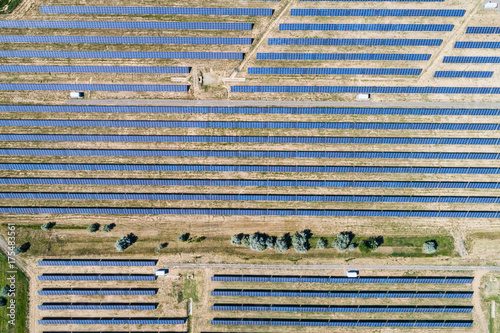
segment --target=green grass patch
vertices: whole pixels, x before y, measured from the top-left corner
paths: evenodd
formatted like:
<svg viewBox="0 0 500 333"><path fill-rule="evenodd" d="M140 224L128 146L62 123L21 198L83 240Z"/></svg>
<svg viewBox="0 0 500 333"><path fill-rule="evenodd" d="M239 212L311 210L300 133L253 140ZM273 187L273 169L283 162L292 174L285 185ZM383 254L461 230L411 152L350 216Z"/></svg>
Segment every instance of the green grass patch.
<svg viewBox="0 0 500 333"><path fill-rule="evenodd" d="M15 313L16 314L15 321L15 325L9 324L10 317L7 317L9 309L6 309L8 305L0 308L0 332L5 333L23 333L27 332L28 293L28 286L29 286L27 277L20 271L16 269L10 269L6 256L0 252L0 287L9 284L7 278L14 274L16 275L15 308L16 308ZM16 273L9 273L9 271L16 271ZM12 299L7 298L8 302Z"/></svg>
<svg viewBox="0 0 500 333"><path fill-rule="evenodd" d="M0 0L0 14L7 14L12 12L17 6L21 1L22 0Z"/></svg>
<svg viewBox="0 0 500 333"><path fill-rule="evenodd" d="M183 285L181 302L183 300L187 300L191 298L194 302L198 302L199 300L197 294L197 281L194 279L185 279Z"/></svg>

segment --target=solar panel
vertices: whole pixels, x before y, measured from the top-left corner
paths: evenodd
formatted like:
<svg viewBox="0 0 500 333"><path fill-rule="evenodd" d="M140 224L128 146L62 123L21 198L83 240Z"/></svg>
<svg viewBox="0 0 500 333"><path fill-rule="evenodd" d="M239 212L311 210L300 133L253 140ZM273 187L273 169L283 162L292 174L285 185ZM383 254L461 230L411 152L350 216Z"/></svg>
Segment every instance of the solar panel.
<svg viewBox="0 0 500 333"><path fill-rule="evenodd" d="M9 90L13 91L20 90L49 91L123 91L159 91L182 92L187 92L191 86L187 85L143 85L101 84L10 84L2 83L0 86L0 90Z"/></svg>
<svg viewBox="0 0 500 333"><path fill-rule="evenodd" d="M49 51L27 50L11 50L9 51L0 51L0 58L10 57L19 58L92 58L115 59L219 59L243 59L245 53L225 52L145 52L123 51Z"/></svg>
<svg viewBox="0 0 500 333"><path fill-rule="evenodd" d="M338 46L342 45L377 46L437 46L441 45L442 41L441 39L346 39L324 38L268 38L268 45L333 45Z"/></svg>
<svg viewBox="0 0 500 333"><path fill-rule="evenodd" d="M240 92L289 93L295 93L299 92L304 93L366 93L370 94L379 93L384 94L388 93L391 94L395 93L400 94L477 94L500 94L500 89L492 87L485 87L481 88L477 87L369 87L365 86L361 87L339 86L241 86L235 85L231 87L231 91L236 93Z"/></svg>
<svg viewBox="0 0 500 333"><path fill-rule="evenodd" d="M190 67L151 67L129 66L49 66L9 65L0 65L0 72L36 72L53 73L51 72L60 73L157 73L155 74L165 73L186 74L190 73Z"/></svg>
<svg viewBox="0 0 500 333"><path fill-rule="evenodd" d="M426 9L373 9L291 9L291 16L392 16L390 17L399 16L416 16L439 17L463 17L465 13L465 10L457 9L458 10Z"/></svg>
<svg viewBox="0 0 500 333"><path fill-rule="evenodd" d="M454 26L451 24L335 24L291 23L283 23L279 25L279 30L286 31L308 30L329 31L452 31Z"/></svg>
<svg viewBox="0 0 500 333"><path fill-rule="evenodd" d="M421 69L378 68L284 68L278 67L274 68L248 67L248 74L260 74L289 75L420 75Z"/></svg>

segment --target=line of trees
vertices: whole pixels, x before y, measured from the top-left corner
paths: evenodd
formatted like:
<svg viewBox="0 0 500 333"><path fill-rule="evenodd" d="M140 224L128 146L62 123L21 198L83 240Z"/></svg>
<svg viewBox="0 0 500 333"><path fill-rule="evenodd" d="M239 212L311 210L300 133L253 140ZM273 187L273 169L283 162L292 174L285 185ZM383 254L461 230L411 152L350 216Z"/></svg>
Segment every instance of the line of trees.
<svg viewBox="0 0 500 333"><path fill-rule="evenodd" d="M263 251L267 249L274 249L278 252L281 253L285 252L293 246L294 250L299 253L305 253L310 249L309 240L313 234L308 229L291 235L287 233L281 237L271 236L264 233L257 232L250 235L241 233L236 235L233 235L231 239L231 244L239 246L242 245L256 251Z"/></svg>

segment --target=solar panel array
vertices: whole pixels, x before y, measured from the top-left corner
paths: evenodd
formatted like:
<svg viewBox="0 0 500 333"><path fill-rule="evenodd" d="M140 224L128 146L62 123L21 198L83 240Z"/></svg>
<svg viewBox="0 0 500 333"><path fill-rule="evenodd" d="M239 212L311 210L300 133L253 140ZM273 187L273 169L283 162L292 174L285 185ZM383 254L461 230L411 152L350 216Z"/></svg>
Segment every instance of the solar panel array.
<svg viewBox="0 0 500 333"><path fill-rule="evenodd" d="M472 321L420 321L416 320L410 321L403 321L385 320L381 321L359 320L311 320L275 319L255 319L247 318L243 319L229 318L214 318L211 322L212 325L240 325L259 326L263 325L268 326L316 326L339 327L472 327Z"/></svg>
<svg viewBox="0 0 500 333"><path fill-rule="evenodd" d="M0 141L65 141L76 142L80 141L99 142L180 142L213 143L287 143L328 144L386 144L453 145L500 145L500 139L492 138L445 138L381 137L308 137L298 136L294 137L284 136L172 136L150 135L93 135L49 134L0 134Z"/></svg>
<svg viewBox="0 0 500 333"><path fill-rule="evenodd" d="M492 48L496 49L500 48L500 42L457 42L454 44L454 48Z"/></svg>
<svg viewBox="0 0 500 333"><path fill-rule="evenodd" d="M443 63L500 63L500 57L478 57L458 56L445 56L443 59Z"/></svg>
<svg viewBox="0 0 500 333"><path fill-rule="evenodd" d="M495 160L500 159L500 154L496 153L436 153L402 152L373 152L369 151L363 152L335 151L258 151L228 150L215 151L201 150L103 150L81 149L0 149L0 155L11 156L19 155L20 156L141 156L145 157L149 156L162 157L213 157L236 158L316 158L323 159L327 158L374 159L451 159L474 160Z"/></svg>
<svg viewBox="0 0 500 333"><path fill-rule="evenodd" d="M21 199L44 200L146 200L169 201L265 201L292 202L387 202L410 203L471 203L475 204L480 203L500 203L500 197L480 197L458 196L367 196L345 195L270 195L248 194L190 194L168 193L59 193L35 192L37 193L23 192L0 192L0 199ZM80 264L73 265L69 261L67 266L84 266ZM138 266L133 264L125 266Z"/></svg>
<svg viewBox="0 0 500 333"><path fill-rule="evenodd" d="M244 304L240 305L228 304L214 304L211 308L212 311L247 311L270 312L319 312L334 313L339 312L362 313L370 312L385 313L471 313L474 308L471 306L456 307L452 306L342 306L328 305L324 306L318 305L283 305L253 304Z"/></svg>
<svg viewBox="0 0 500 333"><path fill-rule="evenodd" d="M38 280L43 281L62 281L66 280L75 281L83 280L88 281L126 281L156 281L156 275L142 275L136 274L132 275L108 274L54 274L56 275L49 274L46 274L38 276Z"/></svg>
<svg viewBox="0 0 500 333"><path fill-rule="evenodd" d="M248 70L248 74L268 74L301 75L420 75L422 69L388 68L277 68L249 67Z"/></svg>
<svg viewBox="0 0 500 333"><path fill-rule="evenodd" d="M148 15L233 15L256 16L269 16L273 15L273 9L261 8L203 8L181 7L115 7L93 6L40 6L41 13L56 14L125 14Z"/></svg>
<svg viewBox="0 0 500 333"><path fill-rule="evenodd" d="M371 46L438 46L442 44L442 39L355 39L333 38L268 38L268 44L273 45L333 45L337 46L344 45Z"/></svg>
<svg viewBox="0 0 500 333"><path fill-rule="evenodd" d="M424 283L457 284L469 284L473 282L474 277L443 277L421 276L393 277L389 276L371 277L363 277L353 278L334 276L270 276L248 275L214 275L210 281L238 282L270 282L293 283L406 283Z"/></svg>
<svg viewBox="0 0 500 333"><path fill-rule="evenodd" d="M231 52L146 52L124 51L61 51L17 50L8 50L6 51L0 51L0 58L5 57L38 58L93 58L116 59L219 59L243 59L245 53Z"/></svg>
<svg viewBox="0 0 500 333"><path fill-rule="evenodd" d="M496 34L500 33L500 27L467 27L466 32L466 34Z"/></svg>
<svg viewBox="0 0 500 333"><path fill-rule="evenodd" d="M243 86L233 85L231 88L231 92L252 92L281 93L359 93L400 94L483 94L500 94L500 88L492 87L403 87L359 86Z"/></svg>
<svg viewBox="0 0 500 333"><path fill-rule="evenodd" d="M466 11L459 9L455 10L451 9L291 9L291 16L401 16L399 17L408 16L416 16L439 17L463 17Z"/></svg>
<svg viewBox="0 0 500 333"><path fill-rule="evenodd" d="M362 187L401 188L443 188L478 189L500 189L500 182L469 182L395 181L347 181L341 180L337 181L325 180L289 180L213 179L137 179L129 178L125 179L115 178L0 178L0 184L5 185L100 185L133 186L229 186L281 187L333 187L358 188ZM342 170L342 167L303 167L297 171L297 167L282 167L266 168L266 166L256 166L256 168L242 168L238 166L227 166L227 170L217 166L202 168L203 166L187 168L172 166L172 168L153 168L148 171L209 171L213 172L228 171L253 172L258 171L263 172L340 172L345 171L350 173L353 167L344 167L349 170ZM146 168L122 168L118 165L114 168L101 168L75 169L69 168L65 170L116 170L123 171L134 170L146 171ZM359 167L358 172L375 172L377 167ZM416 168L415 173L437 173L425 168ZM440 174L447 173L452 173L453 170L441 170ZM500 170L496 169L495 173L499 174ZM467 173L468 167L462 172ZM64 170L59 168L53 170ZM401 172L405 170L394 170ZM328 170L319 169L324 168Z"/></svg>
<svg viewBox="0 0 500 333"><path fill-rule="evenodd" d="M38 319L38 324L43 325L180 325L186 323L186 319L182 318L102 318L98 319L84 318L55 318L45 317L39 321Z"/></svg>
<svg viewBox="0 0 500 333"><path fill-rule="evenodd" d="M116 304L96 303L98 304L90 303L81 304L49 303L43 303L42 305L38 305L38 310L156 310L157 306L156 304Z"/></svg>
<svg viewBox="0 0 500 333"><path fill-rule="evenodd" d="M299 0L302 1L307 1L311 2L326 1L347 2L366 2L370 1L381 2L388 2L386 1L395 2L442 2L445 0Z"/></svg>
<svg viewBox="0 0 500 333"><path fill-rule="evenodd" d="M187 85L133 85L111 84L14 84L0 83L0 90L24 90L47 91L124 91L154 91L187 92L191 86Z"/></svg>
<svg viewBox="0 0 500 333"><path fill-rule="evenodd" d="M381 60L402 61L426 61L430 59L431 54L395 54L359 53L257 53L257 60L372 60L377 61Z"/></svg>
<svg viewBox="0 0 500 333"><path fill-rule="evenodd" d="M71 295L84 296L95 296L118 295L128 295L126 296L135 295L157 295L157 289L77 289L71 288L73 289L46 289L38 290L38 294L42 296L58 295L63 296Z"/></svg>
<svg viewBox="0 0 500 333"><path fill-rule="evenodd" d="M0 28L51 28L66 29L70 28L79 29L160 29L164 30L168 29L191 30L252 30L254 24L250 23L235 23L213 22L131 22L109 21L16 21L2 20L0 23Z"/></svg>
<svg viewBox="0 0 500 333"><path fill-rule="evenodd" d="M283 30L286 31L291 30L295 31L300 30L329 31L452 31L454 26L453 24L319 24L307 23L303 24L295 23L283 23L279 25L279 30Z"/></svg>
<svg viewBox="0 0 500 333"><path fill-rule="evenodd" d="M436 71L433 77L461 78L491 78L493 75L493 71Z"/></svg>
<svg viewBox="0 0 500 333"><path fill-rule="evenodd" d="M76 259L68 260L44 260L38 261L38 266L156 266L156 260L80 260Z"/></svg>
<svg viewBox="0 0 500 333"><path fill-rule="evenodd" d="M248 45L252 44L252 38L236 38L214 37L117 37L95 36L39 36L17 35L0 35L0 42L5 43L79 43L116 44L176 44L207 45Z"/></svg>
<svg viewBox="0 0 500 333"><path fill-rule="evenodd" d="M186 74L190 73L190 67L161 67L139 66L41 66L19 65L0 65L0 72L31 72L78 73L152 73L156 74L165 73Z"/></svg>
<svg viewBox="0 0 500 333"><path fill-rule="evenodd" d="M211 292L211 296L265 297L300 297L333 298L471 298L474 292L455 292L447 291L443 292L435 291L430 292L422 291L338 291L314 291L310 290L304 291L276 290L219 290L217 289Z"/></svg>

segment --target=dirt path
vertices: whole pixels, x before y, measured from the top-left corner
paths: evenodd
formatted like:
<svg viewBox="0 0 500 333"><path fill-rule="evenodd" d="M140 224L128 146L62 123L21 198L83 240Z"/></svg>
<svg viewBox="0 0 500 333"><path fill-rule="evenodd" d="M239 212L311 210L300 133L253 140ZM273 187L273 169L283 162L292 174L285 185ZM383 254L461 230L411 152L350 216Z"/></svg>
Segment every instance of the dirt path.
<svg viewBox="0 0 500 333"><path fill-rule="evenodd" d="M488 333L489 331L488 324L483 313L481 305L481 295L480 286L482 277L489 272L485 271L477 271L475 275L474 280L472 287L474 293L472 299L472 303L474 307L474 313L473 315L476 319L476 321L479 321L482 327L482 331Z"/></svg>

